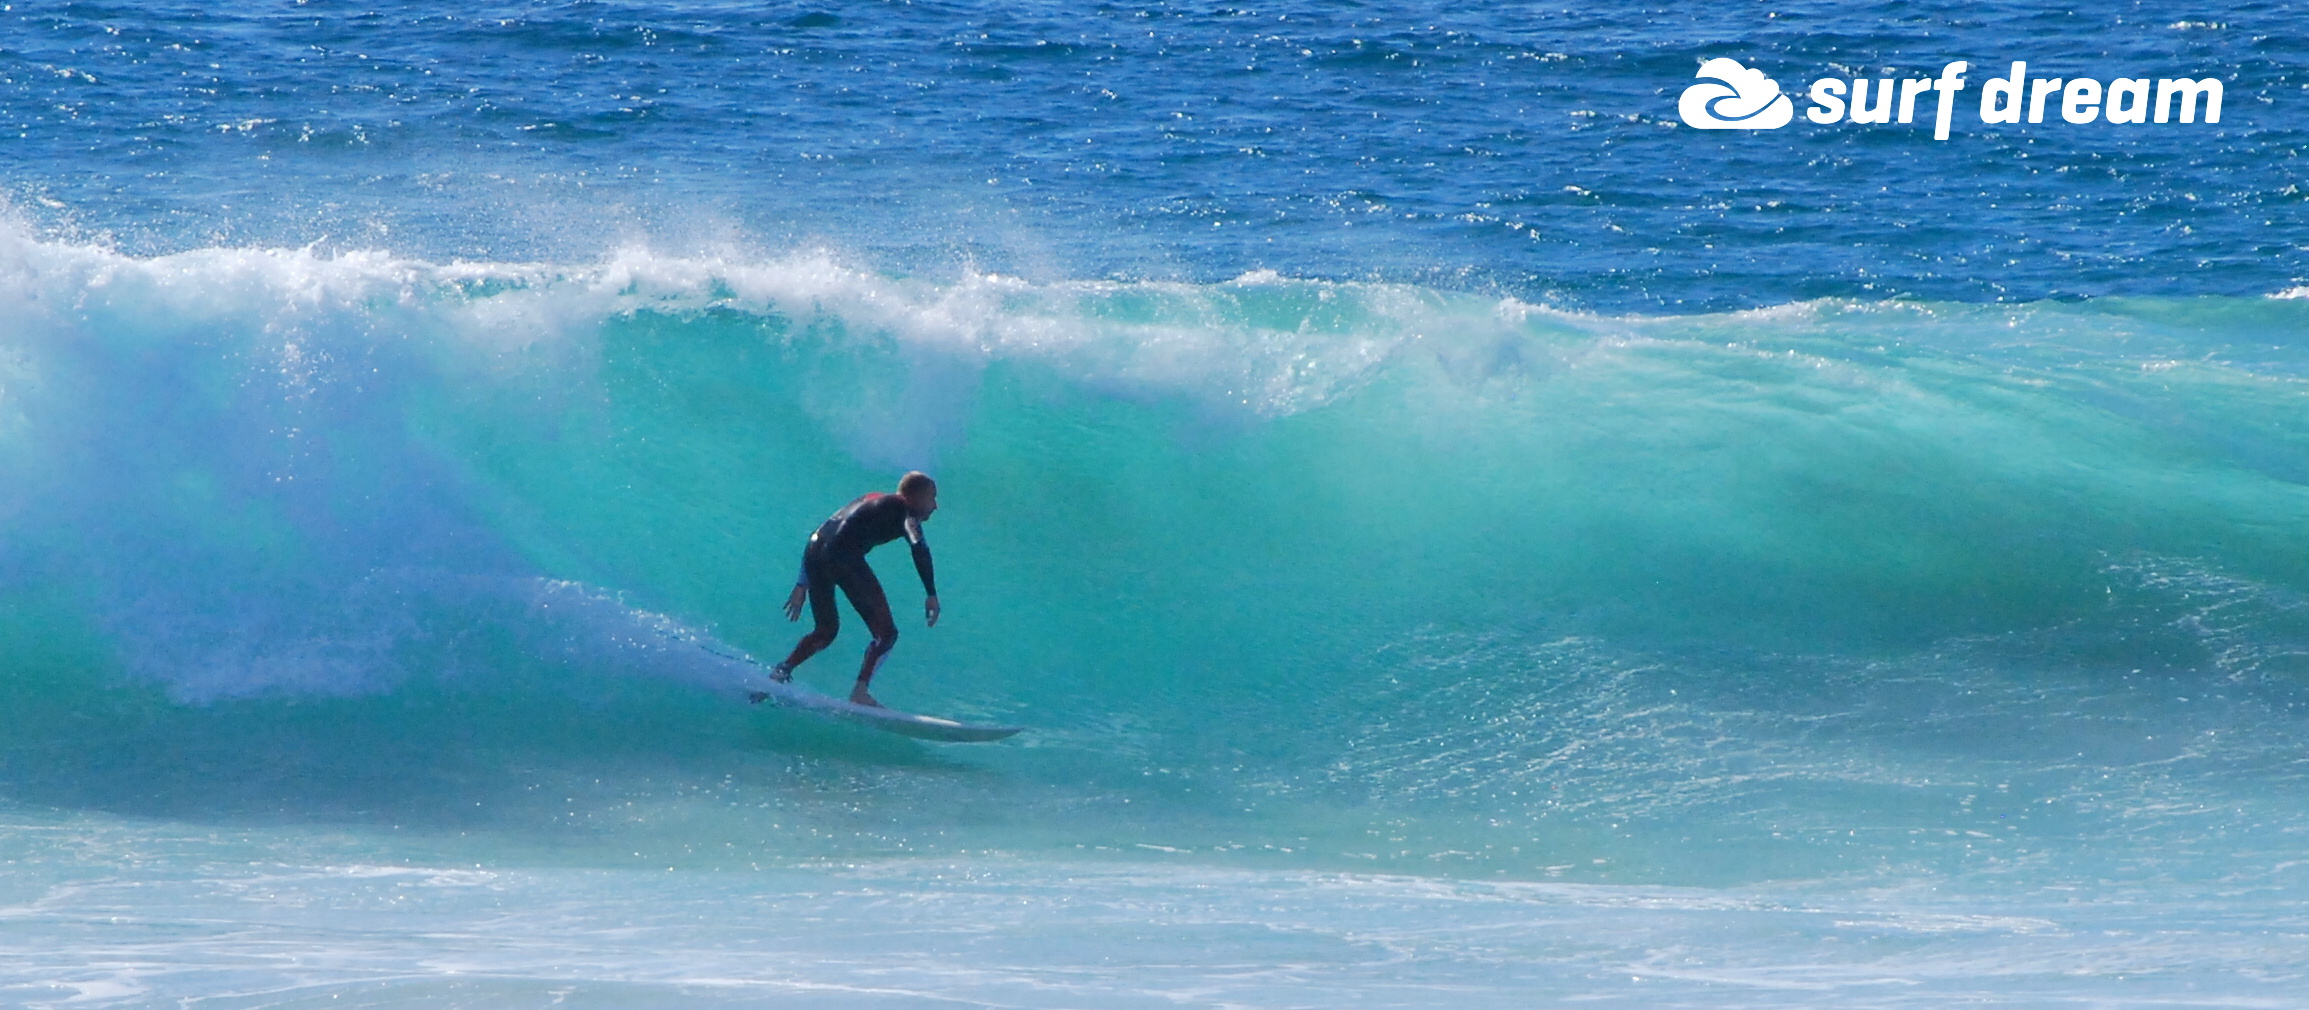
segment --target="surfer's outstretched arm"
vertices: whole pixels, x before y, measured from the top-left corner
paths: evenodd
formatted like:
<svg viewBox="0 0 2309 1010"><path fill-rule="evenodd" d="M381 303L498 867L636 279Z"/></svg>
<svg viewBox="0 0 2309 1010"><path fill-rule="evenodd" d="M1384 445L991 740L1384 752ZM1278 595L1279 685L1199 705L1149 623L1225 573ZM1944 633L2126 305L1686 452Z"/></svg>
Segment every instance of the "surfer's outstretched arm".
<svg viewBox="0 0 2309 1010"><path fill-rule="evenodd" d="M933 561L918 519L910 514L904 521L904 529L913 562L926 593L925 610L927 627L935 627L941 611L935 586Z"/></svg>
<svg viewBox="0 0 2309 1010"><path fill-rule="evenodd" d="M784 608L785 614L790 622L798 621L807 598L808 587L807 564L805 559L797 574L797 579Z"/></svg>

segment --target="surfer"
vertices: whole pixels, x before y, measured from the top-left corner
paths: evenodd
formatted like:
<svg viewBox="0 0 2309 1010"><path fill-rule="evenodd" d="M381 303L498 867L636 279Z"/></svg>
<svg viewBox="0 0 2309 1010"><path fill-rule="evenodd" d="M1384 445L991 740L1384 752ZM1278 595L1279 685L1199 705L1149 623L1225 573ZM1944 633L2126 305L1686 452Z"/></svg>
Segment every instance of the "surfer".
<svg viewBox="0 0 2309 1010"><path fill-rule="evenodd" d="M839 613L833 590L838 586L873 635L849 700L858 705L881 707L867 689L880 663L899 637L884 591L864 555L873 548L904 536L927 596L924 607L928 627L936 626L941 610L934 583L932 559L920 526L938 509L936 482L920 471L910 471L900 480L895 495L872 491L852 501L824 521L806 544L797 581L784 608L789 621L798 621L806 599L815 623L786 659L772 667L771 678L782 683L790 681L793 669L830 644L838 633ZM755 693L757 703L768 696Z"/></svg>

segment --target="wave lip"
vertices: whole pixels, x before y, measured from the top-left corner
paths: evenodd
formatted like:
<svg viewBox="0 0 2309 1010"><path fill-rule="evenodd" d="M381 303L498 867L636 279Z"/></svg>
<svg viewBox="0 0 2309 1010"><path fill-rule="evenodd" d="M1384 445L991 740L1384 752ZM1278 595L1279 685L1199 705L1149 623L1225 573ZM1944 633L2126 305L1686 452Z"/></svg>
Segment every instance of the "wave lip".
<svg viewBox="0 0 2309 1010"><path fill-rule="evenodd" d="M273 354L293 373L297 354L358 352L360 342L425 337L492 351L582 340L605 320L643 313L688 315L727 311L783 320L800 331L846 333L850 340L892 340L912 350L973 360L1032 359L1059 364L1086 380L1192 393L1266 414L1290 413L1323 403L1353 386L1404 344L1482 323L1483 317L1527 318L1534 308L1515 301L1453 295L1405 285L1296 279L1261 270L1218 284L1099 281L1030 282L1001 274L967 273L947 282L882 275L822 250L763 257L739 254L671 255L632 245L590 264L427 262L364 249L325 255L312 248L210 248L142 259L94 245L39 240L17 225L0 229L0 302L53 326L72 326L59 307L102 317L90 320L108 329L168 329L182 337L192 323L243 342L240 352Z"/></svg>

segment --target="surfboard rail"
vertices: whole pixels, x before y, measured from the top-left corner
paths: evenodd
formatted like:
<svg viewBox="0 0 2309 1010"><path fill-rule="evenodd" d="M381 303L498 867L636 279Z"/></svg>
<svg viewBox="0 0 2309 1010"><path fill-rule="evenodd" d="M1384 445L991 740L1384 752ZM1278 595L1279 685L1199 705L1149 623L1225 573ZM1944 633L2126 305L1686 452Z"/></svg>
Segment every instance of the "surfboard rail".
<svg viewBox="0 0 2309 1010"><path fill-rule="evenodd" d="M1025 727L967 723L883 707L865 706L822 694L788 681L782 682L764 677L760 683L744 691L750 702L767 702L854 722L890 733L939 742L986 742L1004 739L1022 732ZM719 658L761 670L768 669L760 661L742 653L733 654L692 636L678 639Z"/></svg>
<svg viewBox="0 0 2309 1010"><path fill-rule="evenodd" d="M945 742L985 742L1003 739L1021 732L1024 727L966 723L882 707L860 705L826 695L793 684L772 681L752 693L749 697L784 707L814 712L863 724L882 731L921 739Z"/></svg>

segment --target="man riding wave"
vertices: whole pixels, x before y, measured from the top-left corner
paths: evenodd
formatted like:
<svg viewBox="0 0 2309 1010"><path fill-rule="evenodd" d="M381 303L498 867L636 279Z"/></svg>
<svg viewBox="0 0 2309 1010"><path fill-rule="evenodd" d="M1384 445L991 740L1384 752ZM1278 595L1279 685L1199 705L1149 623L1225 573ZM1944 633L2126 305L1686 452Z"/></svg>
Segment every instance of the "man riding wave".
<svg viewBox="0 0 2309 1010"><path fill-rule="evenodd" d="M902 537L907 540L916 570L927 594L924 607L928 627L936 626L941 610L934 582L932 560L920 526L938 509L936 483L921 471L910 471L901 478L895 494L870 492L848 503L820 525L805 548L797 581L784 608L789 621L798 621L806 599L814 620L814 627L770 673L780 683L789 682L794 668L832 643L838 633L839 613L833 591L838 587L873 634L849 700L855 704L880 707L867 688L879 665L899 637L884 591L864 555L873 548ZM755 694L757 702L768 696Z"/></svg>

